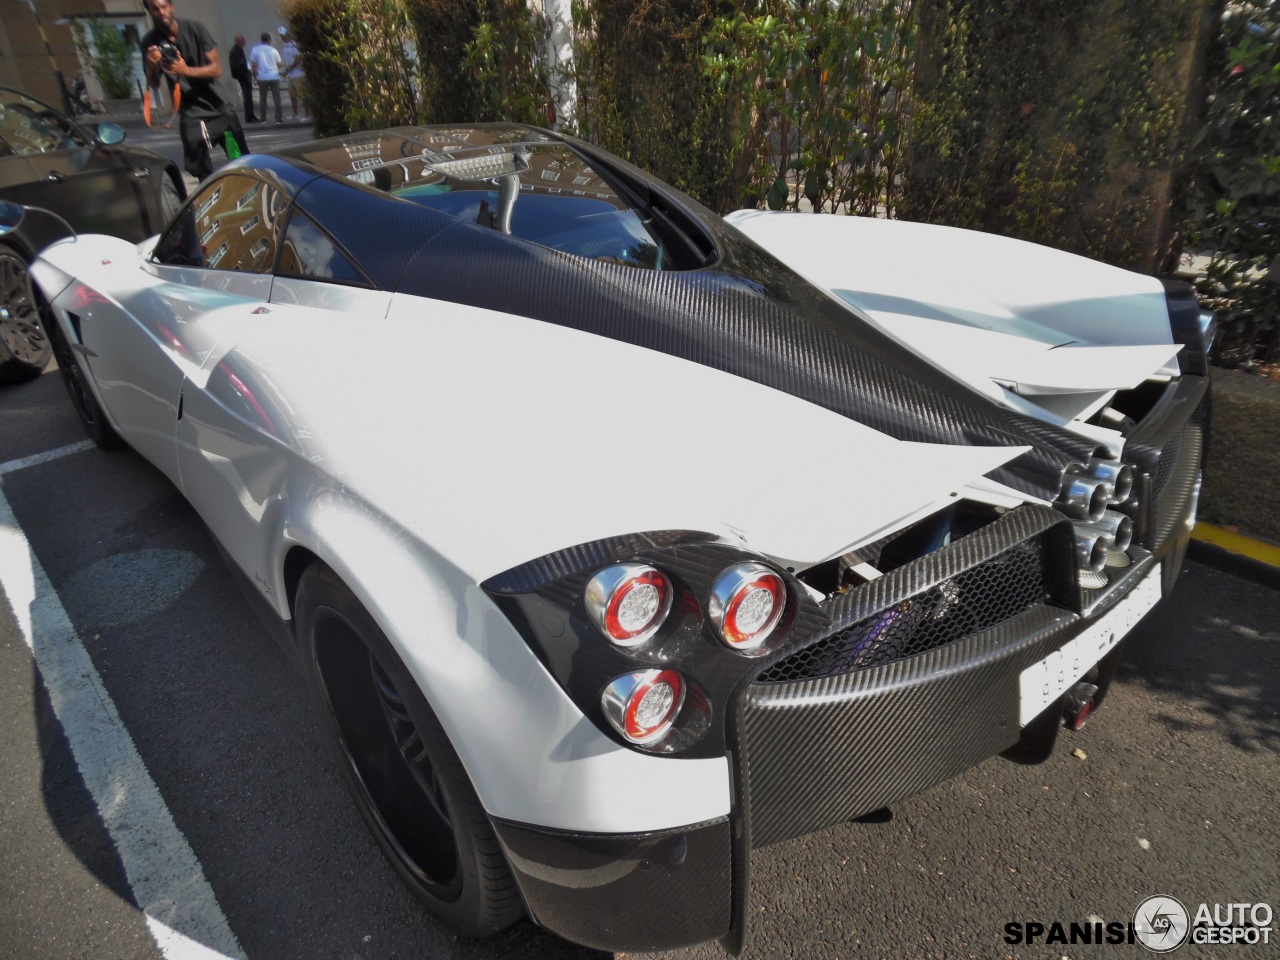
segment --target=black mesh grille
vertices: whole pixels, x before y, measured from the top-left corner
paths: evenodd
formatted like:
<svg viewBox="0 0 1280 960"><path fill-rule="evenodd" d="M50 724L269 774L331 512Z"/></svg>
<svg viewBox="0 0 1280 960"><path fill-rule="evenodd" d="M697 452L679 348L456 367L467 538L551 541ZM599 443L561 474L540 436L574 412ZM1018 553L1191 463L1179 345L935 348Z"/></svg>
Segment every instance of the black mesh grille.
<svg viewBox="0 0 1280 960"><path fill-rule="evenodd" d="M1054 593L1046 567L1043 535L1015 545L1004 552L852 626L792 654L762 672L756 682L779 683L835 676L916 656L997 625L1051 599Z"/></svg>

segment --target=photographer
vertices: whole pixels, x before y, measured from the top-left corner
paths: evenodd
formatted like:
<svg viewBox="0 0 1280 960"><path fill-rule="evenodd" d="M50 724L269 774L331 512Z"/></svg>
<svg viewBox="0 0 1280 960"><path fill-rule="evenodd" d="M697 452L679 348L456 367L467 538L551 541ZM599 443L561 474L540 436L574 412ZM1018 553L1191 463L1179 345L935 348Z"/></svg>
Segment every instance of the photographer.
<svg viewBox="0 0 1280 960"><path fill-rule="evenodd" d="M193 176L201 180L212 172L211 145L217 142L232 156L225 139L229 130L241 154L249 152L244 133L234 109L221 95L216 82L223 72L214 40L204 24L193 20L178 21L171 3L166 0L146 0L146 7L154 25L141 42L148 83L151 88L158 86L161 73L168 79L170 93L178 104L179 128L184 150L184 167Z"/></svg>

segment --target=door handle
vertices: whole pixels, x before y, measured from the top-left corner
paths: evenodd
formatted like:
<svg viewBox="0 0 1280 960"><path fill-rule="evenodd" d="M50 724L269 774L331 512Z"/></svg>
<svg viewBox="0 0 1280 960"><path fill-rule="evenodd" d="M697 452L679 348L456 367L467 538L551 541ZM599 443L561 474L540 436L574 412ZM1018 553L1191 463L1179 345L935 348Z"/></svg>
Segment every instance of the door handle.
<svg viewBox="0 0 1280 960"><path fill-rule="evenodd" d="M57 171L51 171L43 178L47 181L57 183L64 182L64 178L62 174Z"/></svg>
<svg viewBox="0 0 1280 960"><path fill-rule="evenodd" d="M146 168L139 168L132 171L134 176L141 179L149 178L150 170Z"/></svg>

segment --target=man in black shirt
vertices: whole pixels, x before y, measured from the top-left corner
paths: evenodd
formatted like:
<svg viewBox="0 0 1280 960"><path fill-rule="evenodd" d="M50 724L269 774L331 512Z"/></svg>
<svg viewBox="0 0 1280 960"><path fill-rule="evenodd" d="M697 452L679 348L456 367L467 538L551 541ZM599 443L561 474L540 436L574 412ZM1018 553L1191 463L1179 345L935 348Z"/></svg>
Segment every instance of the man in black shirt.
<svg viewBox="0 0 1280 960"><path fill-rule="evenodd" d="M252 75L247 62L247 55L244 48L245 39L243 35L237 34L234 38L234 43L229 56L230 71L232 79L238 83L241 89L244 107L245 119L247 123L254 123L258 122L253 109Z"/></svg>
<svg viewBox="0 0 1280 960"><path fill-rule="evenodd" d="M211 145L218 142L230 156L250 152L236 112L220 93L216 81L223 73L214 41L204 24L193 20L178 21L171 3L166 0L146 0L146 7L154 25L141 42L149 87L157 87L162 73L167 77L171 94L178 98L180 134L184 151L184 165L187 171L200 180L212 173ZM235 150L225 141L228 131L235 142Z"/></svg>

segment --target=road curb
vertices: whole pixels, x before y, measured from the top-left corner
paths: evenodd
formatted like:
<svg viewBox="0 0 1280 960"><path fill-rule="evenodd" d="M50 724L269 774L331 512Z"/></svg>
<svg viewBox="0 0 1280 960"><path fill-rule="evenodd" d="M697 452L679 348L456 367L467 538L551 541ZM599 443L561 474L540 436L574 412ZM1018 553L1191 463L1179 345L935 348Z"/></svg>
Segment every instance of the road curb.
<svg viewBox="0 0 1280 960"><path fill-rule="evenodd" d="M1210 524L1198 522L1192 532L1188 552L1189 559L1280 591L1280 547Z"/></svg>

